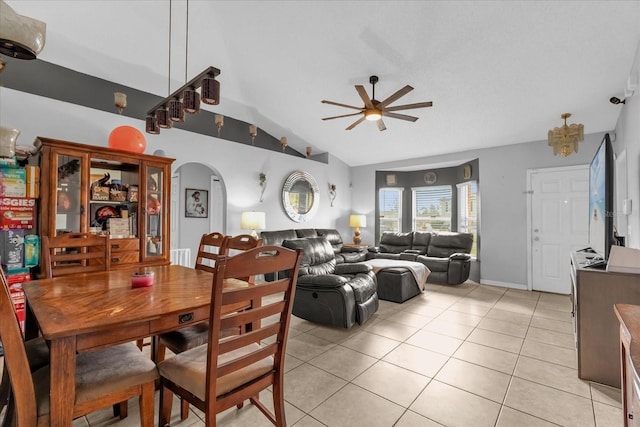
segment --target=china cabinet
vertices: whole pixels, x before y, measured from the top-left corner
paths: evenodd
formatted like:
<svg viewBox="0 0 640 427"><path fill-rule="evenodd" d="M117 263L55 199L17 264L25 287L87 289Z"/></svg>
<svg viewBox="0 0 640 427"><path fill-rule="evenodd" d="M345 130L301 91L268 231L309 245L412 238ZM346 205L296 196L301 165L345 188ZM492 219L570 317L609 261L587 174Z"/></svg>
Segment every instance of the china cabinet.
<svg viewBox="0 0 640 427"><path fill-rule="evenodd" d="M173 159L39 137L35 143L39 148L41 174L39 231L41 235L51 236L71 232L109 233L111 240L112 268L124 268L133 264L144 265L169 264L170 170Z"/></svg>

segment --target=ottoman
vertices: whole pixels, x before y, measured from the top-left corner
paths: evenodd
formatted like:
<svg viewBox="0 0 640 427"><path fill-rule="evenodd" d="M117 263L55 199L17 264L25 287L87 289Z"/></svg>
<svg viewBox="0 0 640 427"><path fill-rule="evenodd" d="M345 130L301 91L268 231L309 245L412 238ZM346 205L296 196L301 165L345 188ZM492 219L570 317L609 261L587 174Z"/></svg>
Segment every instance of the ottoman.
<svg viewBox="0 0 640 427"><path fill-rule="evenodd" d="M421 291L415 280L414 276L410 270L404 267L390 267L380 270L377 274L378 294L378 298L384 300L401 303L421 293Z"/></svg>

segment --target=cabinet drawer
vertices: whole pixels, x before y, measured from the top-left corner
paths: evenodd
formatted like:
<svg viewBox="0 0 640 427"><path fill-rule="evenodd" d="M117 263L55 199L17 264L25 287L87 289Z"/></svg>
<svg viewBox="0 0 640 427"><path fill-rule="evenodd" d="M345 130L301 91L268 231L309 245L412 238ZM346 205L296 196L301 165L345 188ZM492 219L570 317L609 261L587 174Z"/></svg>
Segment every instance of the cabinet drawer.
<svg viewBox="0 0 640 427"><path fill-rule="evenodd" d="M140 261L139 251L131 251L127 252L112 252L111 257L111 262L112 266L123 264L129 264L141 262Z"/></svg>
<svg viewBox="0 0 640 427"><path fill-rule="evenodd" d="M112 253L124 251L139 251L139 239L132 238L130 239L111 239L111 251Z"/></svg>

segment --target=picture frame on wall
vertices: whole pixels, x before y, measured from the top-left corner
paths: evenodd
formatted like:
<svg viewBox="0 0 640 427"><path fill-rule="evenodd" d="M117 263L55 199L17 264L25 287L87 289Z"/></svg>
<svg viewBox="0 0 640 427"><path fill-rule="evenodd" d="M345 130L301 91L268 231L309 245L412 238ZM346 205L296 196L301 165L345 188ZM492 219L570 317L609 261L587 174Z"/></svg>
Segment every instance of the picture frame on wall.
<svg viewBox="0 0 640 427"><path fill-rule="evenodd" d="M190 218L208 218L208 190L194 189L187 188L185 191L185 217Z"/></svg>

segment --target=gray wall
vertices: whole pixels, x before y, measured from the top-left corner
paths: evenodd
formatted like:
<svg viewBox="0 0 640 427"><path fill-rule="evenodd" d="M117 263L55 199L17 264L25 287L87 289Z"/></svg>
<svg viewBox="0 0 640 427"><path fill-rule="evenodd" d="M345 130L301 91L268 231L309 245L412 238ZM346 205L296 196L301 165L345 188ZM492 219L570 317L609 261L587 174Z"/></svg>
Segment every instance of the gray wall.
<svg viewBox="0 0 640 427"><path fill-rule="evenodd" d="M303 227L336 228L347 238L353 232L348 226L348 217L351 212L350 168L343 162L330 155L328 164L194 133L178 129L169 129L158 135L145 134L147 143L146 153L150 154L159 149L164 150L167 157L175 158L172 171L184 164L193 162L203 164L218 172L226 187L227 207L227 234L238 234L248 232L240 228L240 213L247 210L266 211L266 227L271 230ZM17 145L31 146L36 136L42 136L99 146L107 146L109 133L117 126L130 125L144 132L144 123L139 120L9 89L0 87L0 125L21 130ZM306 223L298 224L289 219L282 208L281 197L282 186L288 174L297 170L306 171L315 178L320 189L320 206L314 218ZM263 171L267 176L267 186L263 203L259 201L260 191L258 174ZM329 183L337 185L337 196L332 208L329 202ZM208 173L202 184L208 189Z"/></svg>
<svg viewBox="0 0 640 427"><path fill-rule="evenodd" d="M618 195L618 198L629 198L632 202L632 210L631 215L627 216L627 228L626 232L619 227L619 233L626 236L626 246L636 248L640 248L640 94L626 99L626 104L622 106L622 110L615 129L616 135L616 139L613 144L616 155L620 155L626 149L627 169L627 195ZM619 210L616 214L616 219L619 219L622 214ZM640 63L636 66L640 67Z"/></svg>
<svg viewBox="0 0 640 427"><path fill-rule="evenodd" d="M419 158L401 162L391 162L352 168L353 190L353 210L368 214L367 223L375 223L374 213L375 203L375 174L377 170L391 170L412 167L428 169L452 162L465 163L472 159L478 158L479 179L481 252L480 250L480 279L482 283L527 288L527 215L526 208L527 196L526 175L528 169L555 167L584 164L589 164L603 136L603 133L585 135L585 141L580 144L579 152L566 158L554 156L546 140L430 157ZM373 228L361 229L363 241L374 241Z"/></svg>

